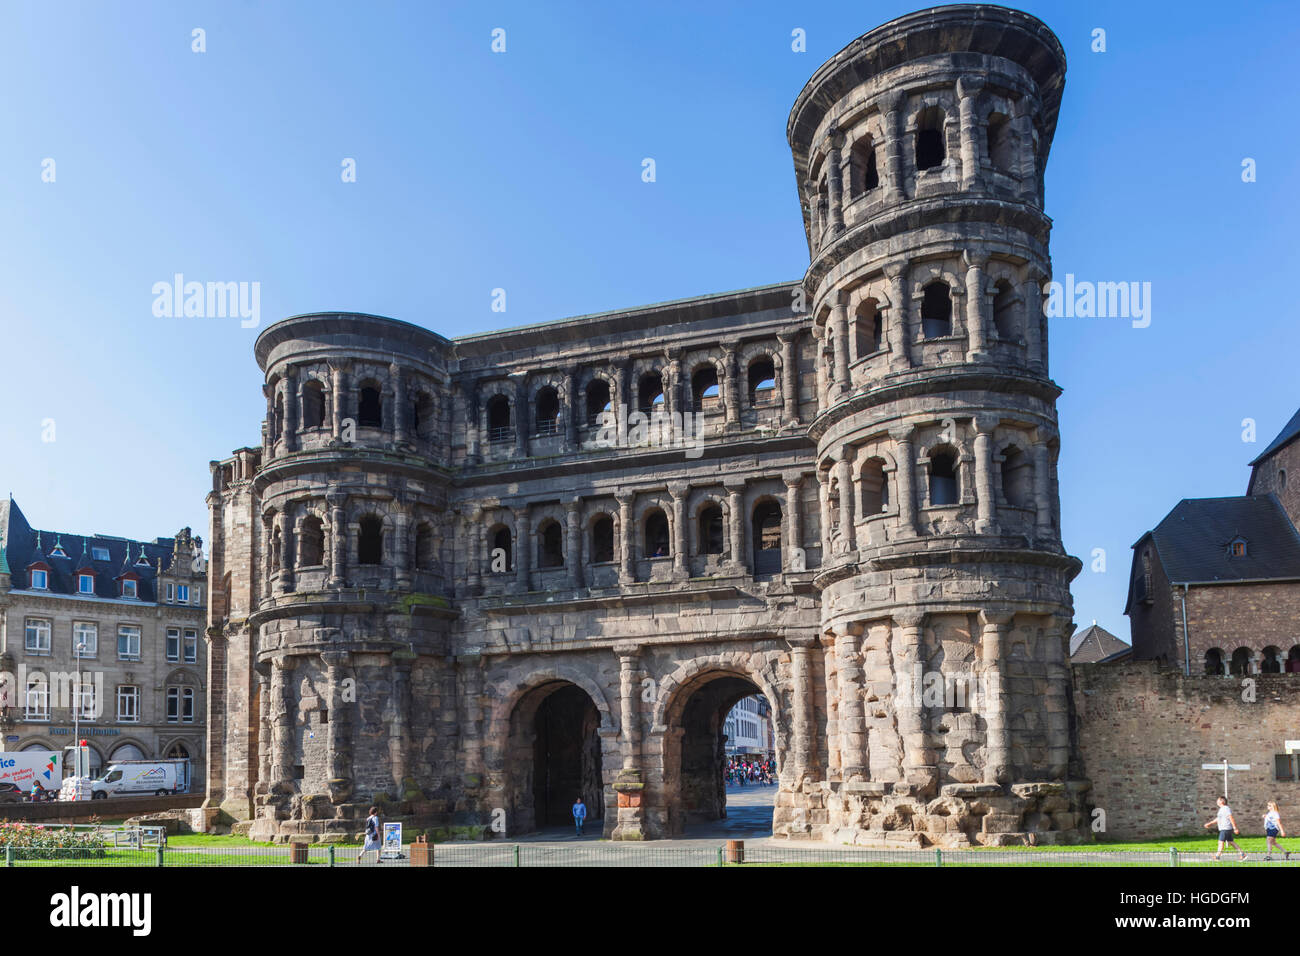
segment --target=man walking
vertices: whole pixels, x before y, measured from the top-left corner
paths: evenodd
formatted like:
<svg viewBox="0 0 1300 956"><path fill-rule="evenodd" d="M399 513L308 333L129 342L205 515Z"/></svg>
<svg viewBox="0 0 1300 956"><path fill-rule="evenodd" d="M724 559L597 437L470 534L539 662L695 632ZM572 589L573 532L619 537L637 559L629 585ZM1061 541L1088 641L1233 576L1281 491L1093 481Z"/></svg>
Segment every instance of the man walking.
<svg viewBox="0 0 1300 956"><path fill-rule="evenodd" d="M572 814L574 819L576 836L582 836L587 813L587 809L581 797L579 795L572 807Z"/></svg>
<svg viewBox="0 0 1300 956"><path fill-rule="evenodd" d="M1214 861L1220 860L1225 843L1237 850L1240 861L1246 861L1246 855L1233 838L1235 834L1239 833L1232 811L1227 802L1226 797L1221 796L1217 798L1218 809L1215 818L1205 823L1205 828L1209 829L1217 825L1218 831L1218 843Z"/></svg>

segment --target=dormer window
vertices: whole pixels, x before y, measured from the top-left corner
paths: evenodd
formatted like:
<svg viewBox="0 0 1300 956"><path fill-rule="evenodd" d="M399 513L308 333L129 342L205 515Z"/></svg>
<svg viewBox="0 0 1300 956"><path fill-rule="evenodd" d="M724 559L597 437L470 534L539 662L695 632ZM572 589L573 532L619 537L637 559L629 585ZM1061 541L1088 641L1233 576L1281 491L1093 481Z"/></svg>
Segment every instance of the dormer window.
<svg viewBox="0 0 1300 956"><path fill-rule="evenodd" d="M89 574L80 574L78 577L78 593L83 594L94 594L94 576Z"/></svg>
<svg viewBox="0 0 1300 956"><path fill-rule="evenodd" d="M57 557L66 558L68 557L60 542L56 542L56 546L51 553L51 557Z"/></svg>
<svg viewBox="0 0 1300 956"><path fill-rule="evenodd" d="M44 570L36 569L31 570L31 588L44 590L48 589L48 572Z"/></svg>
<svg viewBox="0 0 1300 956"><path fill-rule="evenodd" d="M130 579L124 579L122 582L122 597L127 598L135 598L138 596L137 587L137 581Z"/></svg>
<svg viewBox="0 0 1300 956"><path fill-rule="evenodd" d="M148 559L142 551L136 562L135 561L136 566L148 567L150 563Z"/></svg>
<svg viewBox="0 0 1300 956"><path fill-rule="evenodd" d="M1247 553L1247 544L1244 538L1238 537L1228 544L1228 557L1244 557Z"/></svg>

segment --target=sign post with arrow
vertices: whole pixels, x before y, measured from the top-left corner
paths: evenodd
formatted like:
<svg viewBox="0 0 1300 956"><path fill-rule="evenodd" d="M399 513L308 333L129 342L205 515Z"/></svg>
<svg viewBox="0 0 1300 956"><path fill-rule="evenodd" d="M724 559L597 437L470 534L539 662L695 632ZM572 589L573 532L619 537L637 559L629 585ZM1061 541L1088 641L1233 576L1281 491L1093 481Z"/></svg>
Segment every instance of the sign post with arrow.
<svg viewBox="0 0 1300 956"><path fill-rule="evenodd" d="M1221 763L1206 763L1202 764L1202 770L1222 771L1224 783L1223 788L1223 795L1226 801L1228 798L1228 779L1229 771L1241 771L1250 769L1252 765L1246 764L1230 764L1226 758ZM1289 743L1296 743L1300 746L1300 741L1297 741Z"/></svg>

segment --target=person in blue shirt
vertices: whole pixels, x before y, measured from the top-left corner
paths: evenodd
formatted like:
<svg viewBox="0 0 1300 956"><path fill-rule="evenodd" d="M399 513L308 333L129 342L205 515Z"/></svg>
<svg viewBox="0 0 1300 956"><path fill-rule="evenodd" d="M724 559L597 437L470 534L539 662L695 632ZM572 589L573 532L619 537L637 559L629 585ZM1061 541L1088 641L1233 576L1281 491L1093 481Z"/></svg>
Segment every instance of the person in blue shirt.
<svg viewBox="0 0 1300 956"><path fill-rule="evenodd" d="M575 801L572 807L572 813L575 825L575 832L577 836L583 835L584 824L587 814L587 809L580 795Z"/></svg>

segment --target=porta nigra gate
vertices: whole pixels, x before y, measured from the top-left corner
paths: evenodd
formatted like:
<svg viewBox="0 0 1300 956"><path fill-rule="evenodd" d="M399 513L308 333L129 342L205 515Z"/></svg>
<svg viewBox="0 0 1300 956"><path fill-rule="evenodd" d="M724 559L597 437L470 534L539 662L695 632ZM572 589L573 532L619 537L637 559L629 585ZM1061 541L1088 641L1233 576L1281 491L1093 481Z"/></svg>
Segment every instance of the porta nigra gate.
<svg viewBox="0 0 1300 956"><path fill-rule="evenodd" d="M577 795L612 839L667 838L723 813L723 720L741 697L764 694L775 722L780 784L773 824L776 836L918 845L1078 840L1087 796L1070 731L1071 689L1065 654L1073 611L1068 586L1080 565L1061 548L1056 463L1059 447L1042 288L1051 275L1042 183L1065 75L1059 41L1033 16L974 4L923 10L868 32L821 68L798 96L787 125L811 261L803 280L456 339L376 315L326 313L292 317L265 329L255 344L267 402L261 441L211 465L209 809L268 839L357 833L367 805L453 837L509 836L564 822Z"/></svg>

